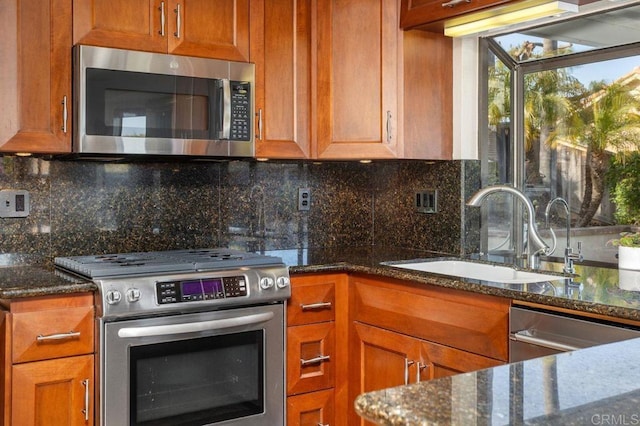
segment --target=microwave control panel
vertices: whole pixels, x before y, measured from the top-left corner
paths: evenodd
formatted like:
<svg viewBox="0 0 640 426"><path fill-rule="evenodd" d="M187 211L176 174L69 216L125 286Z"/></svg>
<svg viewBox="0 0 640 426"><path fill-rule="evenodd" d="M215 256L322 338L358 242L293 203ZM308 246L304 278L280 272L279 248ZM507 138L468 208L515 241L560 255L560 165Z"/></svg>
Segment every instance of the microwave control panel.
<svg viewBox="0 0 640 426"><path fill-rule="evenodd" d="M231 91L231 126L229 140L248 141L251 139L250 134L251 124L250 112L250 100L251 96L250 89L250 83L246 82L230 81Z"/></svg>

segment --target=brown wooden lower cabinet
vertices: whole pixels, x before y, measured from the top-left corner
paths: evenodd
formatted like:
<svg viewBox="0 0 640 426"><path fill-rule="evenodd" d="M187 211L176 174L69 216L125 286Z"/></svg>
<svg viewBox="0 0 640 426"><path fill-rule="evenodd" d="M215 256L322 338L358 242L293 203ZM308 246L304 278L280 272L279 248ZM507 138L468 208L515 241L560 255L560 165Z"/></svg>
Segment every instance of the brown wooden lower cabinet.
<svg viewBox="0 0 640 426"><path fill-rule="evenodd" d="M0 313L3 346L0 355L2 362L0 373L4 385L2 389L2 424L16 426L90 426L94 424L95 413L94 328L94 310L93 293L28 298L2 301L5 310Z"/></svg>
<svg viewBox="0 0 640 426"><path fill-rule="evenodd" d="M287 426L333 426L335 423L334 392L332 388L325 390L307 393L287 398Z"/></svg>
<svg viewBox="0 0 640 426"><path fill-rule="evenodd" d="M288 361L287 378L287 426L308 425L352 426L366 424L354 411L353 401L361 393L492 367L507 362L508 313L511 300L430 285L368 275L350 274L310 274L292 276L292 296L288 302L287 357ZM324 361L302 366L304 361L316 357L329 357Z"/></svg>
<svg viewBox="0 0 640 426"><path fill-rule="evenodd" d="M424 381L503 364L503 362L434 343L377 327L355 322L353 326L353 333L350 353L352 366L351 371L350 386L354 386L355 394ZM361 419L359 424L371 424ZM357 424L355 419L348 424Z"/></svg>
<svg viewBox="0 0 640 426"><path fill-rule="evenodd" d="M510 300L412 282L353 274L349 280L349 397L348 425L370 424L358 416L352 407L354 399L361 393L453 375L503 364L507 361L508 315Z"/></svg>

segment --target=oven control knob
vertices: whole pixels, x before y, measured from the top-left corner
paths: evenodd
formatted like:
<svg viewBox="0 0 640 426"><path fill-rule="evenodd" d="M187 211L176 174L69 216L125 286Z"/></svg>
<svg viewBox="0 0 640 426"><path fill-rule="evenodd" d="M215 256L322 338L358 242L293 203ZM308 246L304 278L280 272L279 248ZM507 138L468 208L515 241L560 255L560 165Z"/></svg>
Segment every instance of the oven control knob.
<svg viewBox="0 0 640 426"><path fill-rule="evenodd" d="M282 289L288 287L290 284L290 280L288 277L282 276L277 278L276 283L277 287Z"/></svg>
<svg viewBox="0 0 640 426"><path fill-rule="evenodd" d="M108 304L112 305L117 304L121 301L122 295L119 290L111 290L106 293L106 300Z"/></svg>
<svg viewBox="0 0 640 426"><path fill-rule="evenodd" d="M260 287L265 290L273 287L274 285L274 279L270 277L264 277L260 279Z"/></svg>
<svg viewBox="0 0 640 426"><path fill-rule="evenodd" d="M136 302L140 300L141 294L140 290L136 288L131 288L127 290L127 298L128 302Z"/></svg>

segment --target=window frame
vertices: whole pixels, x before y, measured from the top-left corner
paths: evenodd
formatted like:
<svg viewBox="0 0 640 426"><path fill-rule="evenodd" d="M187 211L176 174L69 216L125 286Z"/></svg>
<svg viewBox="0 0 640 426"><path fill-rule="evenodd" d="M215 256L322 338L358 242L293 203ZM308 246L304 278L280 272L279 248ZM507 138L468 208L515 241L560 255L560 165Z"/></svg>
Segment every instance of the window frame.
<svg viewBox="0 0 640 426"><path fill-rule="evenodd" d="M509 70L511 74L510 98L511 102L510 121L510 130L512 137L512 146L510 162L512 169L509 184L525 192L525 178L524 121L525 78L527 74L611 60L640 55L640 42L568 54L554 57L533 59L520 63L513 59L493 38L496 34L478 38L479 69L478 74L478 151L480 163L481 188L487 186L489 181L488 157L489 145L487 129L489 128L488 117L488 76L489 61L492 56L498 58ZM516 253L523 253L525 245L525 224L523 206L514 200L513 209L521 213L515 214L511 229L512 240L511 245ZM488 253L489 230L487 226L480 226L480 253ZM484 208L481 214L481 223L488 223Z"/></svg>

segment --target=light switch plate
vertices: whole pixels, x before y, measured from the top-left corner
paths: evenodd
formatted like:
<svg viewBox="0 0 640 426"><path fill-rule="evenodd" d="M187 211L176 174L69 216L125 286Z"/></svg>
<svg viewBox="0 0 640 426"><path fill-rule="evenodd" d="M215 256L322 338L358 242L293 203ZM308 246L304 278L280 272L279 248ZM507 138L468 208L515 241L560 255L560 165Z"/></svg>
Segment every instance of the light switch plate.
<svg viewBox="0 0 640 426"><path fill-rule="evenodd" d="M0 190L0 218L14 218L27 217L30 212L30 199L29 192L25 190L8 190Z"/></svg>
<svg viewBox="0 0 640 426"><path fill-rule="evenodd" d="M301 211L306 211L310 210L311 198L311 192L309 188L299 188L298 191L298 210Z"/></svg>
<svg viewBox="0 0 640 426"><path fill-rule="evenodd" d="M430 214L437 213L438 205L437 199L438 191L435 189L424 189L426 190L417 191L415 194L415 208L417 212L422 213L428 213Z"/></svg>

